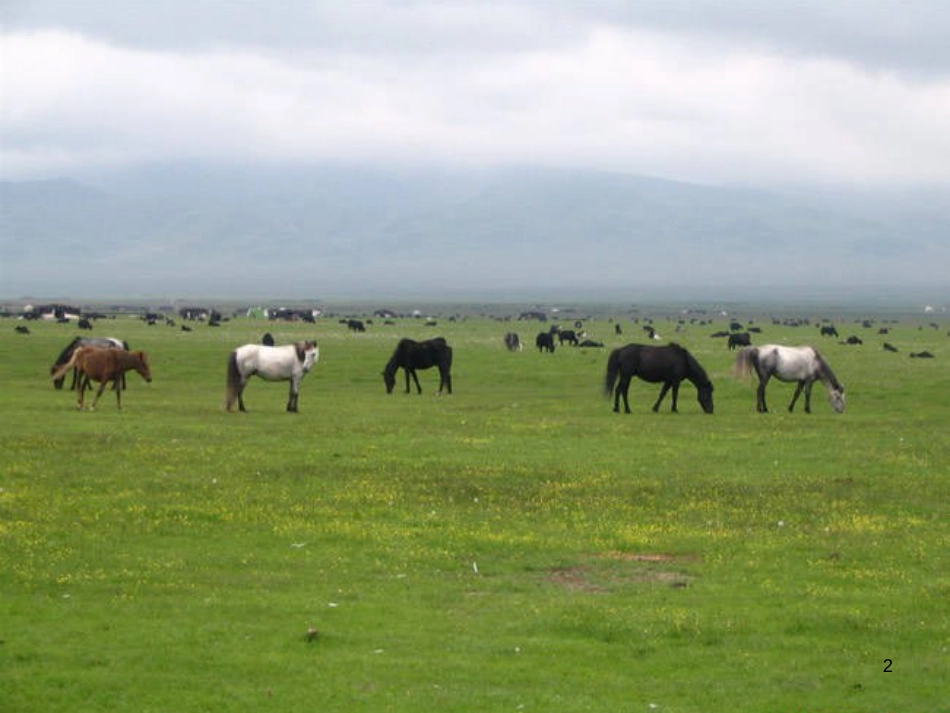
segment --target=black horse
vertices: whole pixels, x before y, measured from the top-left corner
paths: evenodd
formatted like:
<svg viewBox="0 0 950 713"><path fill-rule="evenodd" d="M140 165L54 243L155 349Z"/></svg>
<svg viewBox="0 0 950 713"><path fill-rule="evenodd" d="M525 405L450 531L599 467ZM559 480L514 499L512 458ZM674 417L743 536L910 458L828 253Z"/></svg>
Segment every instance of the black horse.
<svg viewBox="0 0 950 713"><path fill-rule="evenodd" d="M650 383L664 383L652 411L657 412L667 392L672 389L672 411L677 413L677 401L679 385L685 379L690 381L697 387L699 403L705 413L713 414L713 386L705 371L690 353L678 344L672 343L666 346L657 346L630 344L612 351L608 360L604 392L609 396L614 393L614 411L619 413L619 403L622 395L626 414L630 412L628 392L631 379L634 375Z"/></svg>
<svg viewBox="0 0 950 713"><path fill-rule="evenodd" d="M416 369L426 369L434 366L438 367L440 374L439 395L445 390L452 394L451 370L452 358L452 349L442 337L419 342L406 338L400 340L391 358L385 367L383 375L387 393L391 393L395 385L397 369L401 368L405 371L406 385L406 393L410 393L410 375L414 381L418 394L423 393L416 373Z"/></svg>
<svg viewBox="0 0 950 713"><path fill-rule="evenodd" d="M553 354L555 350L554 333L550 332L540 332L536 338L536 345L539 351L540 352L547 351Z"/></svg>

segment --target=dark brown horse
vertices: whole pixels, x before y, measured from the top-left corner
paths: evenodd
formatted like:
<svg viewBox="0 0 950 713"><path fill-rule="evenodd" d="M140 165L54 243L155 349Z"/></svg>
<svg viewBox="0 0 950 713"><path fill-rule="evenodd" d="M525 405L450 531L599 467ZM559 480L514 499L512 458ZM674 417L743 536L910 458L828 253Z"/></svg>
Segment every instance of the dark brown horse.
<svg viewBox="0 0 950 713"><path fill-rule="evenodd" d="M83 346L75 349L70 360L58 368L52 375L53 380L61 377L74 367L80 371L78 407L81 411L84 407L84 395L90 379L101 383L90 410L94 410L108 383L112 382L114 386L121 380L127 371L135 370L149 383L152 379L148 355L141 351L126 351L117 349ZM122 389L116 388L117 406L121 411L121 397Z"/></svg>

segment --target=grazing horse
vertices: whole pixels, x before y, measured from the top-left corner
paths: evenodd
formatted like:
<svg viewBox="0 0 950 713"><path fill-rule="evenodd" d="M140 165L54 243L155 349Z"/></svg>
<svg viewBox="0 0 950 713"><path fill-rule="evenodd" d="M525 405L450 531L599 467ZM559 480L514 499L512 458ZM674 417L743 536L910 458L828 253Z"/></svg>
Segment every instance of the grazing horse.
<svg viewBox="0 0 950 713"><path fill-rule="evenodd" d="M811 413L810 403L812 387L815 381L821 380L828 391L831 405L837 413L842 413L845 408L844 386L839 382L828 363L814 348L809 346L793 347L774 345L764 345L757 347L748 347L740 350L735 361L734 372L740 376L747 376L754 369L759 379L757 391L756 410L761 413L768 412L765 396L766 387L771 377L787 382L797 382L797 386L788 408L792 413L795 403L803 390L805 394L805 412Z"/></svg>
<svg viewBox="0 0 950 713"><path fill-rule="evenodd" d="M55 373L62 365L70 361L75 350L81 346L90 346L104 348L111 348L128 351L129 347L127 342L111 337L96 338L82 337L76 337L65 347L57 358L50 370L51 374ZM64 371L62 376L53 379L54 387L58 390L63 388L66 372ZM75 390L78 385L79 374L78 369L74 369L71 390ZM116 384L116 388L125 388L124 374L122 379Z"/></svg>
<svg viewBox="0 0 950 713"><path fill-rule="evenodd" d="M316 341L301 341L293 344L281 346L269 346L253 344L247 344L234 349L229 356L227 372L226 407L227 411L232 412L236 400L240 411L246 411L243 399L243 392L250 378L255 375L267 381L290 381L289 393L286 411L297 412L300 386L303 378L315 365L319 357L319 350Z"/></svg>
<svg viewBox="0 0 950 713"><path fill-rule="evenodd" d="M630 413L628 394L631 378L636 376L650 383L664 383L659 396L652 409L657 412L667 392L672 389L672 411L677 413L677 402L679 386L684 379L691 381L697 388L699 403L706 414L713 414L713 386L705 371L691 354L678 344L672 343L666 346L631 344L613 350L608 359L605 384L605 391L608 396L613 392L614 400L614 411L619 412L620 397L623 398L625 412Z"/></svg>
<svg viewBox="0 0 950 713"><path fill-rule="evenodd" d="M453 351L444 338L439 337L419 342L406 338L400 340L391 358L384 368L383 375L387 394L392 393L396 380L396 373L400 367L405 371L406 393L410 393L410 376L414 380L418 394L423 393L415 370L437 366L440 374L439 394L443 394L443 389L452 394L451 370Z"/></svg>
<svg viewBox="0 0 950 713"><path fill-rule="evenodd" d="M510 351L522 351L523 346L518 334L514 332L507 332L504 336L504 341L506 348Z"/></svg>
<svg viewBox="0 0 950 713"><path fill-rule="evenodd" d="M78 409L83 411L85 391L91 381L101 382L90 410L94 410L107 385L111 380L117 397L117 408L121 410L121 390L118 386L126 371L135 370L148 382L152 381L149 359L147 353L140 351L129 351L112 348L103 348L92 346L80 346L74 350L69 360L52 373L53 380L60 378L73 367L80 371Z"/></svg>

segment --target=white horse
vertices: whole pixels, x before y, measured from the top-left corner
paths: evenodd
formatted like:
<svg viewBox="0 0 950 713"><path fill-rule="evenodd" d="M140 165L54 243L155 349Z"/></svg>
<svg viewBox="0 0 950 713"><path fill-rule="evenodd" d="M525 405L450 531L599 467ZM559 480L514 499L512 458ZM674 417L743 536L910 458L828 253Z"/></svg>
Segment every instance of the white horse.
<svg viewBox="0 0 950 713"><path fill-rule="evenodd" d="M304 341L284 346L267 346L255 344L246 344L235 349L230 355L228 363L226 406L228 411L232 411L236 399L240 411L246 411L243 399L243 392L250 377L256 375L268 381L277 381L290 380L290 386L287 412L297 412L299 391L302 378L313 368L319 357L319 350L316 341Z"/></svg>
<svg viewBox="0 0 950 713"><path fill-rule="evenodd" d="M810 413L811 388L816 380L821 380L829 392L829 400L836 413L842 413L845 408L844 386L839 382L828 364L818 352L810 346L791 347L769 344L756 347L748 347L741 349L737 356L734 369L737 375L746 376L754 369L759 379L757 394L756 410L763 413L768 411L765 398L766 385L771 377L787 382L797 382L797 387L788 408L791 413L800 394L805 391L805 411Z"/></svg>

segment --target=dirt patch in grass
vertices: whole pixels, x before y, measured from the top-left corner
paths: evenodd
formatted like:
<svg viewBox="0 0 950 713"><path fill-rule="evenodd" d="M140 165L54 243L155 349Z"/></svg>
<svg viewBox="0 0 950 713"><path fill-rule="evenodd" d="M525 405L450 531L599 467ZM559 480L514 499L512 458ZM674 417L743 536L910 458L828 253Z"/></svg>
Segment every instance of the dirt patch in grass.
<svg viewBox="0 0 950 713"><path fill-rule="evenodd" d="M553 568L547 572L547 581L573 591L602 593L633 584L655 584L685 589L694 580L694 576L668 566L655 566L699 561L698 555L676 555L664 553L629 553L613 551L590 556L587 560L576 565Z"/></svg>

